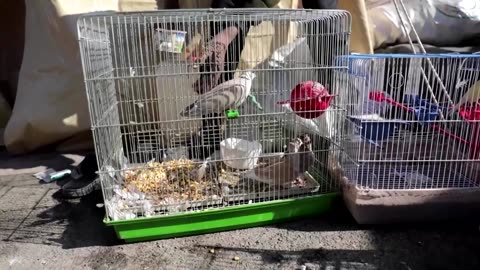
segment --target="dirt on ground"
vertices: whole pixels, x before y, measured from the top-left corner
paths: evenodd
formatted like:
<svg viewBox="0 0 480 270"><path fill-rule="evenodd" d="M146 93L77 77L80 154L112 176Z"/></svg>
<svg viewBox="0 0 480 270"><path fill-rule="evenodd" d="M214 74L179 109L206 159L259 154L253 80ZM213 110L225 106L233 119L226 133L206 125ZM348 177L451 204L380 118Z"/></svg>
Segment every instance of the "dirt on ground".
<svg viewBox="0 0 480 270"><path fill-rule="evenodd" d="M100 192L80 199L67 201L60 198L57 184L41 184L27 171L14 167L15 161L0 162L0 269L323 269L480 269L480 235L478 222L448 222L442 223L369 226L358 226L341 202L329 213L318 217L270 226L173 239L127 244L118 240L113 230L103 224L104 210L95 205L103 200ZM44 168L33 162L25 165L39 169Z"/></svg>

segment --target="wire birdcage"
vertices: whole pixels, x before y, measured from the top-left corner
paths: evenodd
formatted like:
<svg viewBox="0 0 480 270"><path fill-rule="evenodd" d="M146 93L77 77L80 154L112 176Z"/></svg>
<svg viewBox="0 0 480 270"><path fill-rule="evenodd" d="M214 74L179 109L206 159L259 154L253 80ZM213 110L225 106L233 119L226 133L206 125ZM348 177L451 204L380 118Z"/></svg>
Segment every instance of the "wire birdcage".
<svg viewBox="0 0 480 270"><path fill-rule="evenodd" d="M350 17L347 12L338 10L225 9L221 10L174 10L139 13L105 14L82 16L78 22L79 39L93 132L108 221L133 220L140 218L230 209L236 206L253 206L268 202L284 202L304 198L316 198L337 192L337 185L329 178L328 160L339 147L342 108L336 104L333 71L347 68L346 63L334 62L336 56L349 54ZM315 211L297 209L287 214L275 214L275 219ZM297 85L299 90L294 98L292 92ZM292 165L294 170L284 170Z"/></svg>
<svg viewBox="0 0 480 270"><path fill-rule="evenodd" d="M427 54L403 0L393 0L400 24L411 47L413 54L385 54L341 56L339 62L348 58L348 71L335 71L339 106L346 109L346 121L343 126L342 153L338 173L345 203L355 220L361 224L373 224L441 220L457 218L469 218L479 214L480 174L480 154L478 94L472 95L479 84L480 59L478 54Z"/></svg>
<svg viewBox="0 0 480 270"><path fill-rule="evenodd" d="M346 104L348 123L343 144L347 157L341 160L346 176L361 189L416 189L479 188L480 156L480 148L478 128L480 118L474 115L479 113L476 104L465 104L455 109L465 94L480 78L480 55L462 55L458 54L432 55L426 54L400 55L355 55L349 56L348 82L344 83L345 96L349 97Z"/></svg>

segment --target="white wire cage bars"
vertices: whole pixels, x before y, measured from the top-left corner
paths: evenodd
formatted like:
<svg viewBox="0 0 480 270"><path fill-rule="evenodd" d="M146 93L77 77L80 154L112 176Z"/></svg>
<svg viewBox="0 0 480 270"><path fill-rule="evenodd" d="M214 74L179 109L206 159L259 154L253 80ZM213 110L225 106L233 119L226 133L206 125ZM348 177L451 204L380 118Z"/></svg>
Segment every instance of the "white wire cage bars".
<svg viewBox="0 0 480 270"><path fill-rule="evenodd" d="M348 68L345 62L334 61L337 56L348 54L350 27L350 15L343 10L230 10L196 10L90 15L81 17L78 22L79 41L92 126L107 212L111 219L127 219L136 217L177 213L287 198L296 198L334 191L338 188L329 176L327 163L331 153L339 150L341 116L344 111L334 97L338 93L332 71ZM292 91L308 99L294 100Z"/></svg>
<svg viewBox="0 0 480 270"><path fill-rule="evenodd" d="M346 99L344 106L347 110L348 123L343 142L346 154L342 161L344 169L349 179L362 188L379 189L428 189L451 188L479 188L480 153L478 107L478 102L465 102L464 96L473 89L480 79L480 55L424 55L354 55L349 57L348 81L343 82Z"/></svg>

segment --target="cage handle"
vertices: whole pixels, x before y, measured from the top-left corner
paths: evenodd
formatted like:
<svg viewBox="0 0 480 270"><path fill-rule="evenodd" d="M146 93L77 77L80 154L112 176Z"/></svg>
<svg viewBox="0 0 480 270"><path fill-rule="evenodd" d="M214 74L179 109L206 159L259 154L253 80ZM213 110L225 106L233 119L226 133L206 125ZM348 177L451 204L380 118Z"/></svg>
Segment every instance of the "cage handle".
<svg viewBox="0 0 480 270"><path fill-rule="evenodd" d="M413 44L413 41L409 33L408 33L404 19L401 15L401 12L398 3L400 3L404 14L417 40L417 42L420 47L421 52L426 55L426 51L420 38L407 11L405 6L403 0L393 0L393 2L403 28L404 32L408 39L414 54L418 54ZM447 99L449 106L453 106L454 104L450 97L446 88L431 61L428 57L426 59L428 63L434 74L434 76L438 81ZM421 69L422 76L425 81L430 94L431 94L433 100L436 105L439 106L439 102L436 98L432 88L428 81L428 79L425 73L425 71L422 66ZM440 116L443 121L444 119L443 112L440 111Z"/></svg>

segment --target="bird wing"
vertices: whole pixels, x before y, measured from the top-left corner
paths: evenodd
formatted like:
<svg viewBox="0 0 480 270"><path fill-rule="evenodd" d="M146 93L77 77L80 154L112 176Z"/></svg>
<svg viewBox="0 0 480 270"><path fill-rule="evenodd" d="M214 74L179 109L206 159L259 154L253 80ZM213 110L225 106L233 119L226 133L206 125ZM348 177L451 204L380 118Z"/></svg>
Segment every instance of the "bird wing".
<svg viewBox="0 0 480 270"><path fill-rule="evenodd" d="M265 183L271 185L280 185L285 183L291 181L295 180L295 174L293 170L291 165L287 159L285 159L280 162L271 165L267 167L255 168L249 176L253 179L257 181Z"/></svg>
<svg viewBox="0 0 480 270"><path fill-rule="evenodd" d="M185 109L181 114L183 116L197 116L206 115L212 113L220 113L230 108L235 108L241 105L247 98L246 84L244 79L236 78L219 85L210 91L199 96L199 98L192 104Z"/></svg>
<svg viewBox="0 0 480 270"><path fill-rule="evenodd" d="M467 102L473 103L478 101L480 98L480 80L470 87L467 91L462 97L459 102L455 105L454 110L460 108L460 106Z"/></svg>
<svg viewBox="0 0 480 270"><path fill-rule="evenodd" d="M471 103L476 102L480 99L480 81L478 81L471 87L470 87L466 94L463 96L465 97L464 100Z"/></svg>
<svg viewBox="0 0 480 270"><path fill-rule="evenodd" d="M245 176L254 180L272 185L281 185L293 181L304 173L313 163L315 159L313 152L311 148L311 143L306 144L302 144L302 141L298 137L289 143L289 151L280 162L278 162L266 167L258 167L247 172Z"/></svg>

